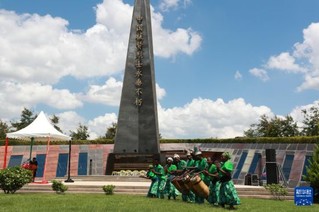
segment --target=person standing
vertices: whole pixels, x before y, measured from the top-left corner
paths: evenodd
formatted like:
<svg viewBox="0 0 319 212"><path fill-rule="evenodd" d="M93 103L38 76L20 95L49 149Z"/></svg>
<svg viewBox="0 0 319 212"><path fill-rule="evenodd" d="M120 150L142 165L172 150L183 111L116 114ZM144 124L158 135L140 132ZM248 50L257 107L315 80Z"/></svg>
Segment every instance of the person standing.
<svg viewBox="0 0 319 212"><path fill-rule="evenodd" d="M164 199L164 193L166 182L166 178L164 169L162 165L160 164L158 159L154 159L153 162L153 169L150 170L156 175L158 180L157 197Z"/></svg>
<svg viewBox="0 0 319 212"><path fill-rule="evenodd" d="M186 167L186 168L188 171L189 172L193 170L194 170L195 166L195 160L193 158L192 153L191 151L187 151L186 158L187 156ZM189 191L189 194L182 194L182 200L186 202L194 203L195 201L195 194L191 191Z"/></svg>
<svg viewBox="0 0 319 212"><path fill-rule="evenodd" d="M233 182L231 178L231 174L233 170L233 164L230 160L231 156L229 152L224 152L221 157L221 163L219 164L215 164L217 165L217 169L219 173L221 186L220 187L220 205L225 208L225 205L229 205L229 209L235 209L233 205L238 205L240 204L240 200Z"/></svg>
<svg viewBox="0 0 319 212"><path fill-rule="evenodd" d="M208 170L204 170L204 174L206 175L206 179L210 182L208 182L209 188L209 195L207 199L207 201L215 206L218 206L219 202L220 185L218 172L217 167L217 166L219 162L218 160L212 161L211 157L207 157L207 162L209 167Z"/></svg>
<svg viewBox="0 0 319 212"><path fill-rule="evenodd" d="M158 188L158 179L155 173L152 172L153 166L154 165L149 165L149 169L146 174L146 176L139 176L143 178L149 179L151 180L151 184L148 191L147 196L147 197L151 197L152 198L157 196Z"/></svg>
<svg viewBox="0 0 319 212"><path fill-rule="evenodd" d="M208 165L207 163L207 159L204 157L203 156L201 151L197 151L196 153L195 151L195 163L196 171L200 172L199 173L199 177L205 182L205 177L204 173L203 173L206 168L207 170ZM205 198L195 195L195 203L201 204L204 203Z"/></svg>
<svg viewBox="0 0 319 212"><path fill-rule="evenodd" d="M35 182L36 172L37 174L38 163L36 159L36 157L32 157L34 158L30 161L30 169L31 169L33 173L33 177L32 182Z"/></svg>
<svg viewBox="0 0 319 212"><path fill-rule="evenodd" d="M167 163L165 167L165 172L167 177L166 186L165 190L168 195L168 199L171 199L172 196L175 201L177 194L178 196L178 192L177 190L171 181L176 176L174 175L177 169L176 165L173 164L173 158L169 157L167 159Z"/></svg>

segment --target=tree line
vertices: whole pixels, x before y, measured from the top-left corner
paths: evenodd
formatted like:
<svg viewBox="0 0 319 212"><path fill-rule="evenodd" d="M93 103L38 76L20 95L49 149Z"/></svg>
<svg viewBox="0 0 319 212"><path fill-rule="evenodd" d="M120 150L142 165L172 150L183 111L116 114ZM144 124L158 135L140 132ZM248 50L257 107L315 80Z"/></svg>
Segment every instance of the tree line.
<svg viewBox="0 0 319 212"><path fill-rule="evenodd" d="M251 124L249 129L243 132L244 137L285 137L308 136L319 136L319 103L310 108L302 110L301 112L303 116L302 126L298 126L296 121L294 120L292 116L288 115L284 117L275 116L273 117L269 117L266 115L262 115L259 119L258 123ZM5 139L7 132L13 132L21 129L29 125L38 115L33 113L30 109L24 108L21 113L20 120L18 121L12 121L8 124L0 119L0 139ZM80 122L78 126L74 131L69 130L70 137L74 140L86 140L89 138L89 134L88 127ZM117 123L112 123L112 125L106 128L106 131L104 135L99 138L114 139L116 132L117 127ZM59 123L59 116L53 115L49 118L52 124L58 131L63 132L58 125Z"/></svg>
<svg viewBox="0 0 319 212"><path fill-rule="evenodd" d="M317 104L308 109L301 110L303 117L302 126L298 126L296 121L289 115L282 118L277 116L271 118L265 115L261 116L258 123L252 124L248 130L243 132L245 137L284 137L307 136L319 136L319 105Z"/></svg>

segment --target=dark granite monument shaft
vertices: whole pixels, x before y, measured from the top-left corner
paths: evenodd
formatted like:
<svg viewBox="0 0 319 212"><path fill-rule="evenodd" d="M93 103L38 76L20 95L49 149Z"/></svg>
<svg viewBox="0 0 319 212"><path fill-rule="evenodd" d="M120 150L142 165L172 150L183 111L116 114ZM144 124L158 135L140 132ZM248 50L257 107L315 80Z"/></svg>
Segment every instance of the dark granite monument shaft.
<svg viewBox="0 0 319 212"><path fill-rule="evenodd" d="M135 0L130 32L123 85L119 112L117 130L113 153L155 154L160 154L157 109L157 103L155 86L154 59L153 53L152 34L150 8L150 4L149 0Z"/></svg>

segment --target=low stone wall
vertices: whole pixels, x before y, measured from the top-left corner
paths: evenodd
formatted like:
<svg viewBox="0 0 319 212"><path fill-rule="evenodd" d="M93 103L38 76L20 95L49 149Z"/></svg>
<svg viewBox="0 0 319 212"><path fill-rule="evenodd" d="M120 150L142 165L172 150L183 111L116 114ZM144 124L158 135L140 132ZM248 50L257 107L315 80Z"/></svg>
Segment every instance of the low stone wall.
<svg viewBox="0 0 319 212"><path fill-rule="evenodd" d="M233 155L232 159L235 169L233 173L233 180L238 184L245 184L245 177L248 173L257 175L260 179L263 175L266 162L265 149L275 149L277 164L281 165L282 174L288 176L287 181L291 188L302 183L302 174L307 157L311 157L313 152L314 143L257 143L194 143L165 143L160 145L162 152L170 155L174 152L180 152L184 150L191 149L195 146L205 152L220 152L228 151ZM107 163L108 154L112 152L113 148L113 144L92 144L90 145L72 145L71 160L71 167L70 172L71 176L78 176L84 172L88 175L104 175ZM47 158L47 165L45 175L46 179L53 179L59 174L63 173L67 174L65 159L69 150L68 145L53 145L49 147L49 152ZM29 158L30 152L30 145L25 145L21 146L8 146L7 166L11 164L18 165ZM33 146L32 157L37 157L41 155L46 157L46 145L38 145ZM4 146L0 146L0 168L3 168L4 158ZM84 154L84 157L80 158L80 154Z"/></svg>

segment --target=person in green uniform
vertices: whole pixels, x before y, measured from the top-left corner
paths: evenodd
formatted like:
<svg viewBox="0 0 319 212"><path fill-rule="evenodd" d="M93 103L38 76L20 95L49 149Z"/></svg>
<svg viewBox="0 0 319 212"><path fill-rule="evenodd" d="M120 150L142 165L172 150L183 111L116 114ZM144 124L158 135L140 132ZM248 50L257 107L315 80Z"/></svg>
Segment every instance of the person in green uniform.
<svg viewBox="0 0 319 212"><path fill-rule="evenodd" d="M196 171L200 172L199 173L200 178L205 182L205 176L203 172L208 167L207 160L205 157L204 158L201 151L197 151L196 153L195 151L195 163ZM195 203L201 204L204 203L205 198L195 195Z"/></svg>
<svg viewBox="0 0 319 212"><path fill-rule="evenodd" d="M187 158L186 163L186 167L189 168L195 167L195 160L193 159L192 152L188 151L186 155Z"/></svg>
<svg viewBox="0 0 319 212"><path fill-rule="evenodd" d="M220 204L223 208L226 205L230 205L229 209L235 209L233 205L238 205L240 204L240 200L236 190L233 182L231 178L231 174L233 170L233 164L230 160L231 156L229 152L224 152L221 157L221 162L220 164L216 164L220 178L220 184L221 182L220 191Z"/></svg>
<svg viewBox="0 0 319 212"><path fill-rule="evenodd" d="M219 162L218 160L213 161L211 157L207 157L208 169L209 170L204 170L204 174L206 175L206 179L209 180L209 195L207 199L207 201L215 206L218 206L219 202L219 197L220 187L219 176L216 164L220 163Z"/></svg>
<svg viewBox="0 0 319 212"><path fill-rule="evenodd" d="M174 164L176 165L177 169L175 172L176 175L183 175L185 173L187 166L187 164L185 160L181 160L179 155L178 154L174 154L173 158L174 160ZM188 201L187 194L182 194L182 200L186 202Z"/></svg>
<svg viewBox="0 0 319 212"><path fill-rule="evenodd" d="M173 163L173 158L169 157L167 159L167 164L165 166L165 171L167 178L165 190L165 194L166 192L168 196L168 199L171 199L172 196L175 201L175 199L179 192L177 190L171 181L175 176L175 172L177 169L176 165L174 164Z"/></svg>
<svg viewBox="0 0 319 212"><path fill-rule="evenodd" d="M177 171L175 171L179 174L178 175L182 174L185 170L187 166L187 164L185 160L181 160L179 155L178 154L174 154L173 158L174 160L174 164L176 165L177 169Z"/></svg>
<svg viewBox="0 0 319 212"><path fill-rule="evenodd" d="M187 159L186 164L186 168L189 173L191 171L194 170L195 166L195 160L193 159L192 152L190 151L188 151L186 155ZM182 200L186 202L194 203L195 201L195 194L191 191L190 190L189 194L182 194Z"/></svg>
<svg viewBox="0 0 319 212"><path fill-rule="evenodd" d="M166 177L164 169L162 165L160 164L158 159L153 159L153 169L151 171L156 175L158 180L157 193L157 197L164 199L164 194L166 182Z"/></svg>
<svg viewBox="0 0 319 212"><path fill-rule="evenodd" d="M143 178L149 179L151 180L151 184L148 191L147 196L147 197L151 197L152 198L157 196L158 186L158 180L156 174L152 172L153 166L154 165L149 165L149 169L146 174L146 176L139 176Z"/></svg>

